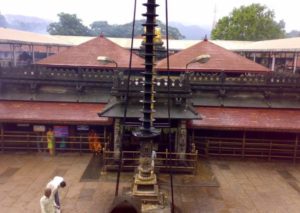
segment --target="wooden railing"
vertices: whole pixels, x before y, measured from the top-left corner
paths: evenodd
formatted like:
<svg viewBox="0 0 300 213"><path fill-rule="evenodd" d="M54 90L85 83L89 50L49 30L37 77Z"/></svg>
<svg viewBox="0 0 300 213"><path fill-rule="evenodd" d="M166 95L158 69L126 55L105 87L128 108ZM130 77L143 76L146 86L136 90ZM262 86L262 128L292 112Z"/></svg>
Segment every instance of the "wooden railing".
<svg viewBox="0 0 300 213"><path fill-rule="evenodd" d="M25 67L3 68L0 68L0 74L2 78L17 79L28 79L45 80L68 81L83 81L104 82L102 81L112 82L113 71L112 69L108 70L92 69L78 69L50 68L30 66Z"/></svg>
<svg viewBox="0 0 300 213"><path fill-rule="evenodd" d="M293 87L299 88L300 76L295 74L279 73L257 74L244 74L237 76L233 77L221 72L222 73L214 73L210 74L206 73L199 73L195 72L191 73L189 78L192 85L215 85L234 86L238 85L245 86L257 86L280 87Z"/></svg>
<svg viewBox="0 0 300 213"><path fill-rule="evenodd" d="M196 173L197 168L198 154L197 150L191 153L178 153L170 152L169 153L167 149L165 152L156 152L155 165L155 169L163 172L164 171L186 172L189 173ZM122 151L122 160L121 164L122 170L132 170L136 169L139 164L139 159L140 151ZM103 150L104 170L117 170L119 165L120 153L121 152Z"/></svg>
<svg viewBox="0 0 300 213"><path fill-rule="evenodd" d="M48 151L47 144L47 139L45 135L38 135L34 133L27 133L21 132L14 131L2 134L0 140L0 149L2 152L9 151L27 151L46 152ZM89 152L88 136L70 136L68 137L60 138L56 138L56 144L55 149L56 153L59 152L78 152L80 153L85 152ZM103 136L104 135L99 135L99 137L102 147L106 147L108 143L108 139Z"/></svg>
<svg viewBox="0 0 300 213"><path fill-rule="evenodd" d="M194 136L194 142L196 146L199 151L199 155L205 157L221 156L223 157L227 156L232 157L248 158L251 157L260 158L264 158L269 160L274 159L290 159L296 162L300 157L300 146L298 143L298 137L295 138L295 140L287 139L283 140L275 139L264 139L242 138L235 138L213 137L198 137Z"/></svg>

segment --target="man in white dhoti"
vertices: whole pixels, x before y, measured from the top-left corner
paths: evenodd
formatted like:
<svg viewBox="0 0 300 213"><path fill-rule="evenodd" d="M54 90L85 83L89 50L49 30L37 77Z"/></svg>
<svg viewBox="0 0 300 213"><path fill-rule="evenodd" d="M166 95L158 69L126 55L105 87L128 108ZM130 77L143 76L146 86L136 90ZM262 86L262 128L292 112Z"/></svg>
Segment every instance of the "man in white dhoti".
<svg viewBox="0 0 300 213"><path fill-rule="evenodd" d="M44 194L40 200L41 213L56 213L56 210L54 201L51 196L52 193L50 188L46 188L44 192Z"/></svg>

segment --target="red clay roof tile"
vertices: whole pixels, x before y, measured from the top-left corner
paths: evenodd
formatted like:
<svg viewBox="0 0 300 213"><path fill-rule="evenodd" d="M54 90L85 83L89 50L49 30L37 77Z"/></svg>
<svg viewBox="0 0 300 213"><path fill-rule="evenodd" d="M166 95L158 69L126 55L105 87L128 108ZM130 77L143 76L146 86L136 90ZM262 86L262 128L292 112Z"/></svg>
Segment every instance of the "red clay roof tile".
<svg viewBox="0 0 300 213"><path fill-rule="evenodd" d="M194 63L189 65L188 68L189 71L202 72L210 71L239 72L266 72L270 71L269 69L228 50L225 49L209 41L202 41L188 48L169 57L170 63L170 71L186 71L186 64L198 56L204 54L209 54L211 57L209 61L205 64ZM157 71L163 71L167 69L167 59L163 59L157 63Z"/></svg>
<svg viewBox="0 0 300 213"><path fill-rule="evenodd" d="M4 122L15 122L38 123L47 123L52 122L61 124L65 123L68 124L92 124L109 125L112 123L109 118L99 117L97 113L98 113L104 108L105 104L77 103L69 103L47 102L37 102L15 101L0 101L0 120Z"/></svg>
<svg viewBox="0 0 300 213"><path fill-rule="evenodd" d="M282 131L300 131L300 110L294 109L273 109L251 108L236 108L214 107L198 107L197 110L201 116L203 120L194 120L190 123L193 128L223 129L244 130Z"/></svg>
<svg viewBox="0 0 300 213"><path fill-rule="evenodd" d="M106 64L108 65L100 64L97 60L97 56L104 56L108 57L113 60L117 63L119 68L129 68L130 51L127 50L118 45L102 36L99 36L80 45L72 47L55 55L49 57L39 61L37 64L44 65L56 66L83 67L115 67L115 64ZM137 55L133 54L132 59L132 68L143 68L144 60Z"/></svg>

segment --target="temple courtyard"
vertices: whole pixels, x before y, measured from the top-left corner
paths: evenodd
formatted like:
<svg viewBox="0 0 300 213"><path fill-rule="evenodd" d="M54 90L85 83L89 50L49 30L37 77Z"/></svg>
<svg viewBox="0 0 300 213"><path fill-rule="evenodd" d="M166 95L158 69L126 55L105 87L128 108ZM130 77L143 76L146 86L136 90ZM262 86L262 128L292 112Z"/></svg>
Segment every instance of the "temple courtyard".
<svg viewBox="0 0 300 213"><path fill-rule="evenodd" d="M175 212L223 212L300 212L300 165L287 162L277 161L267 162L263 160L234 160L222 159L200 160L196 175L178 174L173 175ZM45 153L30 154L26 153L5 153L0 155L0 212L11 213L21 212L36 213L40 212L39 202L46 184L55 175L64 176L68 186L60 190L60 195L63 213L103 213L108 211L115 194L116 173L101 171L101 169L95 169L95 159L91 154L63 153L51 158ZM119 194L125 193L131 188L133 173L121 173L121 178ZM161 191L165 193L165 197L170 200L169 174L158 174ZM145 212L170 212L168 206L164 208L160 206L157 210L153 211L151 207L144 208ZM97 166L102 167L101 162Z"/></svg>

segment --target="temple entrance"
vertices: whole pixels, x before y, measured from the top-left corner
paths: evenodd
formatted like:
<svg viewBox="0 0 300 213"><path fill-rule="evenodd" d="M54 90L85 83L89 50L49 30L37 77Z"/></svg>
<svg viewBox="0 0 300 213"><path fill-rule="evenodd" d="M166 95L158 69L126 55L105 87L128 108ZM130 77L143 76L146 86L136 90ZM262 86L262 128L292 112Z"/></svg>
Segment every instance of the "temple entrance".
<svg viewBox="0 0 300 213"><path fill-rule="evenodd" d="M156 128L161 130L161 132L160 136L154 139L153 144L155 144L154 149L157 151L161 152L165 152L167 148L170 152L175 152L176 150L176 142L178 135L178 121L176 120L171 121L171 128L167 127L167 120L163 119L158 119L155 126ZM131 125L127 125L124 129L124 133L122 143L123 147L123 151L136 151L140 149L140 144L136 137L133 137L132 132L136 129L139 122L135 120L133 120L127 119L130 120ZM169 136L170 138L170 145L169 142ZM170 132L170 137L169 135Z"/></svg>
<svg viewBox="0 0 300 213"><path fill-rule="evenodd" d="M131 131L126 130L123 137L123 151L135 151L139 150L140 146L140 144L138 140L133 136ZM165 151L167 148L169 151L169 130L166 128L162 128L160 137L154 139L153 143L155 144L154 149L157 151ZM177 133L177 129L173 129L170 134L171 144L171 151L174 152L175 150L175 145Z"/></svg>
<svg viewBox="0 0 300 213"><path fill-rule="evenodd" d="M171 128L170 133L169 132L169 128L163 128L161 134L160 139L159 137L158 147L158 151L162 151L162 152L166 150L167 149L171 152L175 152L175 148L177 133L177 128ZM169 145L169 141L170 139L170 143Z"/></svg>

